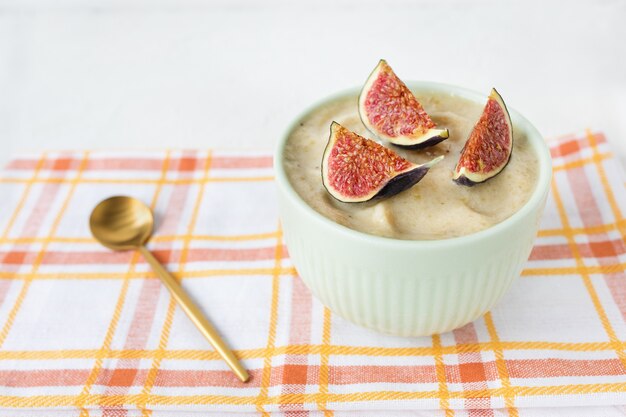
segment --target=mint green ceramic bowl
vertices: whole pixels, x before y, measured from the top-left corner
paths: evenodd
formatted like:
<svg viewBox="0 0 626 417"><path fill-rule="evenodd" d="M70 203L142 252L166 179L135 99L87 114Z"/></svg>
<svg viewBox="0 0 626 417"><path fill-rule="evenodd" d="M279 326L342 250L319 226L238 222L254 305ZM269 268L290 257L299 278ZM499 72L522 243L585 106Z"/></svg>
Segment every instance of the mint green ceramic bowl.
<svg viewBox="0 0 626 417"><path fill-rule="evenodd" d="M550 187L552 171L550 153L540 133L518 112L509 108L515 132L523 131L537 156L539 173L536 187L528 202L508 219L485 230L461 237L440 240L412 241L380 237L359 232L338 224L316 212L302 200L290 184L283 165L283 154L286 140L301 118L297 119L278 143L274 161L280 212L285 241L295 267L303 280L317 298L335 313L354 323L386 333L403 336L420 336L450 331L474 320L492 308L516 279L529 256ZM407 83L411 89L422 94L432 92L450 93L482 104L486 103L487 96L454 86L428 82ZM314 109L342 96L358 94L358 89L353 89L318 103Z"/></svg>

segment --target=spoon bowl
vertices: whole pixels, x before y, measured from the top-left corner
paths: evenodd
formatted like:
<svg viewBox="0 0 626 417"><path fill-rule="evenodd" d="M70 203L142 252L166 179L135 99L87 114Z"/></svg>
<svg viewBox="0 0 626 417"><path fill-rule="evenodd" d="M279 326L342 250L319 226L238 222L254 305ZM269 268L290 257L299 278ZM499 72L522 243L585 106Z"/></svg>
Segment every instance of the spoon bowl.
<svg viewBox="0 0 626 417"><path fill-rule="evenodd" d="M149 238L153 229L154 219L151 211L144 203L137 199L125 196L115 196L102 201L92 211L89 222L91 231L95 239L108 248L115 250L126 250L135 249L143 245Z"/></svg>

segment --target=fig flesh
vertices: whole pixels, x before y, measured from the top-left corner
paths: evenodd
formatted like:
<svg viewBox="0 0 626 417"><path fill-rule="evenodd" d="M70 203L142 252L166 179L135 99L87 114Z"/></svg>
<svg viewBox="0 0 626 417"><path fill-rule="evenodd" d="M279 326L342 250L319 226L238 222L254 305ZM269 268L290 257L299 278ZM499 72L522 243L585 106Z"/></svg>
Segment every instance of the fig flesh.
<svg viewBox="0 0 626 417"><path fill-rule="evenodd" d="M336 122L332 122L330 129L330 136L322 160L322 181L324 186L335 199L344 202L354 203L389 197L409 188L421 180L432 166L441 160L443 156L434 159L422 165L417 165L401 157L391 150L372 140L367 139L353 132Z"/></svg>
<svg viewBox="0 0 626 417"><path fill-rule="evenodd" d="M384 59L380 61L367 80L359 96L359 114L364 125L376 136L398 146L411 149L419 149L435 145L449 137L448 129L437 129L435 124L409 89L397 76Z"/></svg>
<svg viewBox="0 0 626 417"><path fill-rule="evenodd" d="M500 173L505 167L510 159L513 146L513 137L512 126L509 114L501 95L493 88L482 114L469 136L463 148L458 162L455 168L453 179L458 184L469 186L484 182Z"/></svg>

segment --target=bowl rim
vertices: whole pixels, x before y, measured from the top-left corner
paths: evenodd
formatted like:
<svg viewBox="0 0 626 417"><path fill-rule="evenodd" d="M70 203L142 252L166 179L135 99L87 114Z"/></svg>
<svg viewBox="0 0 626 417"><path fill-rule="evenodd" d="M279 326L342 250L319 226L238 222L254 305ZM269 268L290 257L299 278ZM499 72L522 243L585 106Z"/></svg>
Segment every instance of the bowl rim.
<svg viewBox="0 0 626 417"><path fill-rule="evenodd" d="M299 114L289 125L277 143L273 156L273 164L275 175L275 181L291 203L296 205L298 209L304 211L309 218L321 225L349 238L358 240L364 243L370 243L379 247L402 249L435 249L440 247L459 246L466 246L502 233L535 211L544 201L549 191L552 177L552 163L550 151L542 135L522 114L507 105L512 120L513 126L524 131L538 159L539 171L536 185L531 196L521 208L504 220L483 230L469 234L456 237L430 240L416 240L400 239L375 235L359 231L340 224L319 213L304 201L292 186L284 170L283 155L286 143L290 134L298 125L301 120L322 105L345 97L354 96L358 97L361 87L353 87L335 93L315 102ZM479 103L485 103L488 96L466 88L443 83L424 81L407 81L407 85L411 90L441 92L458 96Z"/></svg>

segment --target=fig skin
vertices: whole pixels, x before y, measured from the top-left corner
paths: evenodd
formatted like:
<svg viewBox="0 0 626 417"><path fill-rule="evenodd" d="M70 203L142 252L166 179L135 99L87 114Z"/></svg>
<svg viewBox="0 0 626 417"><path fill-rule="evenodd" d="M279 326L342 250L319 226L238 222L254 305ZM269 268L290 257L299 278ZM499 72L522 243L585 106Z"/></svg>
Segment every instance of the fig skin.
<svg viewBox="0 0 626 417"><path fill-rule="evenodd" d="M347 203L359 203L391 197L417 184L426 174L430 168L441 160L443 156L434 159L422 165L416 165L402 158L391 150L371 140L364 138L340 125L336 122L332 122L330 129L330 136L323 157L321 165L322 184L333 198L339 201ZM333 155L333 149L339 140L345 140L347 135L356 142L363 152L377 153L373 160L366 160L365 163L371 163L386 164L388 178L384 179L379 185L371 188L368 192L355 196L349 195L336 187L332 186L332 175L329 171L330 159ZM344 161L349 165L355 163L347 154ZM372 176L380 175L380 171L373 171ZM398 166L400 166L400 170L396 170Z"/></svg>
<svg viewBox="0 0 626 417"><path fill-rule="evenodd" d="M496 177L499 173L503 171L510 162L511 157L509 154L509 157L498 173L485 179L481 181L473 181L468 178L464 175L459 176L458 178L453 178L453 180L456 184L465 186L472 187L476 185L484 183L489 180Z"/></svg>
<svg viewBox="0 0 626 417"><path fill-rule="evenodd" d="M471 187L477 184L483 183L496 176L506 168L511 158L513 147L513 128L508 110L502 98L494 87L491 92L487 103L480 118L477 122L469 136L464 146L454 171L453 180L457 184ZM503 110L504 121L507 127L507 135L509 139L506 159L493 167L490 171L475 172L471 171L465 166L461 165L464 159L468 156L467 153L473 149L484 150L476 145L476 142L469 144L472 139L488 141L490 138L473 138L475 131L481 122L486 122L485 114L491 102L495 102L498 107ZM482 164L483 160L479 159L478 162ZM468 145L472 145L471 149Z"/></svg>
<svg viewBox="0 0 626 417"><path fill-rule="evenodd" d="M421 149L435 145L450 137L448 129L437 129L434 123L410 90L397 76L385 60L381 59L366 81L360 93L358 100L359 115L365 127L377 137L403 149ZM424 130L420 133L415 130L411 133L397 134L383 131L370 120L371 115L368 100L369 93L373 91L373 86L382 75L388 77L389 82L397 87L396 93L402 98L395 102L396 107L388 109L389 111L381 117L391 120L399 116L414 118L418 120L417 125L412 125L414 129L420 128ZM400 114L391 115L392 110L396 110L400 107ZM394 132L400 122L396 121L391 121L394 125ZM404 112L409 111L408 115Z"/></svg>
<svg viewBox="0 0 626 417"><path fill-rule="evenodd" d="M384 199L395 195L410 188L419 182L428 172L431 166L425 166L426 164L422 165L419 165L413 170L400 174L389 181L378 193L378 194L369 201L375 200ZM435 163L439 162L443 157L441 155Z"/></svg>
<svg viewBox="0 0 626 417"><path fill-rule="evenodd" d="M403 149L412 150L419 150L434 146L449 138L449 134L446 128L445 133L430 137L430 138L422 142L411 145L403 145L390 142L395 146L399 147Z"/></svg>
<svg viewBox="0 0 626 417"><path fill-rule="evenodd" d="M479 182L474 182L470 180L466 177L465 176L461 176L452 180L454 181L454 182L460 185L471 187L472 187L477 184L479 184Z"/></svg>

